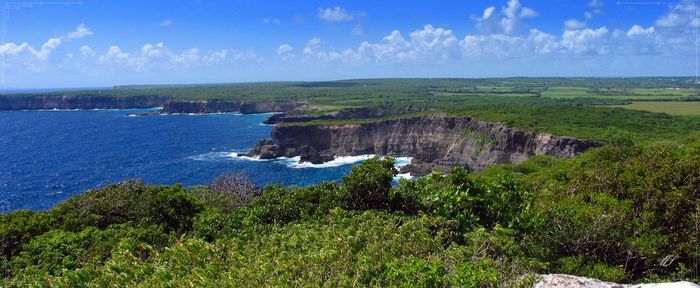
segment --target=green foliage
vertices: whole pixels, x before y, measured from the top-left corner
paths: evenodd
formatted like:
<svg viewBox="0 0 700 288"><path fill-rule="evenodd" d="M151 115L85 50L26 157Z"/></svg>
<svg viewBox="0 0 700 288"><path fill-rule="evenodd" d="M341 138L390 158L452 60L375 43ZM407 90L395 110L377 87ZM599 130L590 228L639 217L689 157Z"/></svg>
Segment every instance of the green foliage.
<svg viewBox="0 0 700 288"><path fill-rule="evenodd" d="M524 231L537 223L537 217L530 209L532 201L532 194L525 190L512 179L505 178L489 183L472 179L464 168L453 168L446 177L437 172L413 181L402 181L391 195L393 209L403 211L410 214L421 212L433 214L456 220L459 224L462 231L467 231L476 227L492 227L498 224Z"/></svg>
<svg viewBox="0 0 700 288"><path fill-rule="evenodd" d="M86 192L57 205L48 212L59 219L61 229L72 231L79 231L90 226L101 228L114 224L133 222L162 225L165 230L182 233L190 229L192 224L192 218L203 209L202 203L196 198L187 192L181 185L165 186L146 185L139 181L131 180Z"/></svg>
<svg viewBox="0 0 700 288"><path fill-rule="evenodd" d="M633 137L629 132L615 128L616 127L609 127L604 136L606 143L612 146L618 146L629 147L634 146L634 142Z"/></svg>
<svg viewBox="0 0 700 288"><path fill-rule="evenodd" d="M344 187L349 193L352 209L362 210L373 209L385 209L388 204L389 193L391 189L391 185L393 178L398 172L394 167L394 159L388 158L383 160L375 157L375 158L367 160L361 165L354 167L348 176L343 177L343 183Z"/></svg>
<svg viewBox="0 0 700 288"><path fill-rule="evenodd" d="M333 182L326 182L302 188L291 187L287 188L280 186L266 186L259 197L251 201L246 205L229 213L224 213L218 209L208 209L199 215L195 221L194 228L195 234L210 241L228 235L233 235L250 225L282 225L299 220L315 219L326 215L332 208L349 208L349 198L346 191Z"/></svg>
<svg viewBox="0 0 700 288"><path fill-rule="evenodd" d="M458 168L445 174L438 172L390 187L394 173L392 160L371 159L355 167L342 183L329 182L303 187L266 186L259 195L240 205L227 201L212 201L209 188L197 187L188 192L180 186L158 186L129 182L94 190L73 198L45 212L19 211L1 215L0 230L5 250L1 263L7 274L0 286L118 287L221 286L244 287L275 286L354 287L358 286L407 287L530 287L537 273L565 273L619 282L679 280L697 281L700 211L700 149L667 145L605 147L567 160L541 156L516 165L500 165L475 175Z"/></svg>

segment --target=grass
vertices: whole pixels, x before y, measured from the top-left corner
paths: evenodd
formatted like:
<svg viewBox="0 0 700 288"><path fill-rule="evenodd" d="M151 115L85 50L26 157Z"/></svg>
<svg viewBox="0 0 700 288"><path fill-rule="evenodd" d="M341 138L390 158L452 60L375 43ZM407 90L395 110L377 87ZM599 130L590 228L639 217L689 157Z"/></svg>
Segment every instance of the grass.
<svg viewBox="0 0 700 288"><path fill-rule="evenodd" d="M630 104L624 105L612 105L609 107L617 107L632 110L638 110L654 112L659 113L664 113L672 115L684 115L686 116L693 115L697 116L700 115L700 102L678 102L656 101L640 101L638 102L634 102Z"/></svg>

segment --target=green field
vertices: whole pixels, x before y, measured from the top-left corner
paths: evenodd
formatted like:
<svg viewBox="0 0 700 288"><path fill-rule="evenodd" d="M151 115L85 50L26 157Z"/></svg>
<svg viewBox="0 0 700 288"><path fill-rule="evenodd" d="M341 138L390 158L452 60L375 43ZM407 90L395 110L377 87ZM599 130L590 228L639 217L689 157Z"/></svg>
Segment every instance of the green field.
<svg viewBox="0 0 700 288"><path fill-rule="evenodd" d="M700 115L700 102L673 102L651 101L645 101L641 102L634 102L630 104L624 105L612 105L609 107L618 107L626 109L647 111L659 113L666 113L672 115Z"/></svg>

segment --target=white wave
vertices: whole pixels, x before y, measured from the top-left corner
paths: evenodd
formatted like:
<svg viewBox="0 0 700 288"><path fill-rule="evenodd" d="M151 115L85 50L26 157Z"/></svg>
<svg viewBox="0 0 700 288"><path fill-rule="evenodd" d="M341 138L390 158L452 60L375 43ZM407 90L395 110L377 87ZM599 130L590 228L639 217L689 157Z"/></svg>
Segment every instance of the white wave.
<svg viewBox="0 0 700 288"><path fill-rule="evenodd" d="M415 178L415 176L413 176L409 173L399 173L401 174L397 174L393 179L397 181L401 179L409 180Z"/></svg>
<svg viewBox="0 0 700 288"><path fill-rule="evenodd" d="M224 151L220 152L211 152L199 155L189 157L189 159L197 161L211 161L232 160L236 160L257 161L272 161L278 159L260 159L259 156L250 157L241 155L243 153L237 152Z"/></svg>
<svg viewBox="0 0 700 288"><path fill-rule="evenodd" d="M395 160L395 167L398 169L410 164L413 158L411 157L396 157Z"/></svg>
<svg viewBox="0 0 700 288"><path fill-rule="evenodd" d="M349 156L335 157L335 159L321 164L313 164L308 162L300 163L299 164L300 156L289 158L288 157L286 161L288 167L293 168L323 168L336 167L355 163L364 161L373 158L375 155L369 155Z"/></svg>

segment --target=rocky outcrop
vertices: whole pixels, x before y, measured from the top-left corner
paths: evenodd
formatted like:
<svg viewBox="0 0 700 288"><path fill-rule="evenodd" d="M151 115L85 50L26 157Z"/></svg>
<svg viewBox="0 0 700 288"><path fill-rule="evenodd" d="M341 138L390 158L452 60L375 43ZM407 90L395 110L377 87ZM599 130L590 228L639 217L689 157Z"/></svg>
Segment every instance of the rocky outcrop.
<svg viewBox="0 0 700 288"><path fill-rule="evenodd" d="M40 110L63 109L124 109L149 108L162 106L168 101L168 97L158 96L143 96L121 97L94 95L66 96L64 95L47 95L43 96L29 95L2 95L0 98L0 110Z"/></svg>
<svg viewBox="0 0 700 288"><path fill-rule="evenodd" d="M422 175L434 169L445 169L455 166L460 166L476 171L500 163L516 163L521 162L535 155L550 155L558 157L571 157L590 148L601 146L598 142L544 133L529 132L504 126L503 124L480 121L473 118L438 115L425 116L385 120L358 124L336 125L279 125L273 128L271 139L261 140L248 154L266 159L284 156L289 157L300 156L305 146L313 148L321 157L348 156L371 154L400 157L413 157L412 164L405 166L402 172L410 172L415 175Z"/></svg>
<svg viewBox="0 0 700 288"><path fill-rule="evenodd" d="M239 112L242 104L240 101L223 101L212 100L208 101L171 101L163 105L162 113L167 114L186 114L190 113L199 114L214 113L235 112Z"/></svg>
<svg viewBox="0 0 700 288"><path fill-rule="evenodd" d="M274 112L281 112L290 111L303 106L307 104L300 102L267 102L247 103L239 101L227 100L208 100L204 101L173 101L166 103L163 107L162 113L168 114L183 113L205 114L210 113L239 112L243 114L265 113Z"/></svg>
<svg viewBox="0 0 700 288"><path fill-rule="evenodd" d="M629 285L606 282L590 278L559 274L550 274L546 275L542 275L539 281L534 284L532 288L555 288L559 287L582 288L700 288L700 286L689 282L651 283L653 284L637 284Z"/></svg>

